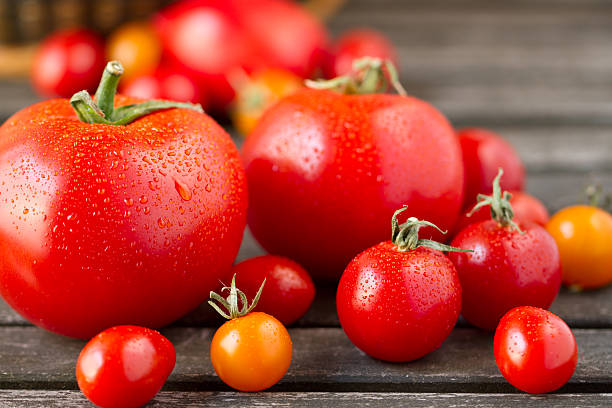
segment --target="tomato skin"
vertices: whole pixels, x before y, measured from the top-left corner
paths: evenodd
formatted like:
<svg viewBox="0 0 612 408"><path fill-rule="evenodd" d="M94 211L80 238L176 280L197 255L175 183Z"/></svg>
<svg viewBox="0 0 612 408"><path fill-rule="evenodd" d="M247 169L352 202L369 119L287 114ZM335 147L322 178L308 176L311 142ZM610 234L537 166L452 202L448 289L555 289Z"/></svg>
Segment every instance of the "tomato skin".
<svg viewBox="0 0 612 408"><path fill-rule="evenodd" d="M494 340L494 353L496 362L503 376L515 387L525 392L532 393L547 393L558 389L566 383L572 376L577 365L578 353L576 342L572 332L562 319L550 312L536 307L522 306L511 310L503 316L496 330Z"/></svg>
<svg viewBox="0 0 612 408"><path fill-rule="evenodd" d="M159 66L152 74L138 76L126 83L121 92L127 96L145 99L162 99L183 102L188 102L199 103L203 106L206 106L206 97L195 80L189 75L177 69Z"/></svg>
<svg viewBox="0 0 612 408"><path fill-rule="evenodd" d="M240 262L233 267L232 274L236 274L236 284L247 296L249 300L254 298L262 283L266 279L262 294L255 310L272 315L285 325L291 325L305 314L311 305L315 295L315 288L309 273L298 264L286 258L270 255L264 255Z"/></svg>
<svg viewBox="0 0 612 408"><path fill-rule="evenodd" d="M596 207L584 205L578 205L563 209L554 215L546 226L547 230L554 238L560 250L563 275L563 284L578 289L593 289L605 286L612 282L612 216L607 212Z"/></svg>
<svg viewBox="0 0 612 408"><path fill-rule="evenodd" d="M253 312L245 316L227 321L216 331L211 344L211 361L214 369L218 376L229 386L240 391L253 392L264 390L276 384L284 375L291 364L292 352L292 344L288 331L277 319L265 313Z"/></svg>
<svg viewBox="0 0 612 408"><path fill-rule="evenodd" d="M465 170L465 207L475 202L479 193L488 194L492 193L492 183L500 167L504 172L504 176L501 182L502 191L523 191L525 180L525 172L521 159L511 145L500 136L492 131L480 128L465 128L457 132L462 151Z"/></svg>
<svg viewBox="0 0 612 408"><path fill-rule="evenodd" d="M463 198L463 167L457 139L446 119L432 106L416 98L385 94L359 95L342 95L329 91L306 89L286 97L266 112L243 146L242 151L249 187L249 224L254 237L268 252L289 257L304 266L315 280L336 281L349 261L362 250L385 239L388 234L388 221L396 208L406 203L415 217L427 219L444 229L450 229L456 221ZM428 228L422 230L423 238L442 236ZM287 225L295 232L287 233Z"/></svg>
<svg viewBox="0 0 612 408"><path fill-rule="evenodd" d="M135 408L143 406L157 394L174 368L176 360L175 350L171 342L155 330L137 326L115 326L100 333L90 340L82 350L79 356L76 367L76 375L79 388L91 402L103 408Z"/></svg>
<svg viewBox="0 0 612 408"><path fill-rule="evenodd" d="M17 113L0 126L0 294L17 312L36 325L66 336L88 338L106 328L120 324L135 324L154 328L170 323L200 304L217 285L219 279L226 279L240 245L246 220L247 197L245 176L238 153L228 134L208 116L191 110L173 109L157 112L124 126L88 124L78 120L68 100L57 99L36 104ZM135 99L117 96L117 106L135 103Z"/></svg>
<svg viewBox="0 0 612 408"><path fill-rule="evenodd" d="M123 79L127 81L133 78L143 75L152 73L159 64L161 57L161 43L152 25L147 22L130 22L122 25L112 32L107 41L106 52L107 58L111 61L115 60L120 62L124 69Z"/></svg>
<svg viewBox="0 0 612 408"><path fill-rule="evenodd" d="M34 57L31 74L31 79L34 87L41 95L53 97L68 97L83 89L94 92L105 66L104 44L102 38L94 32L84 29L71 29L56 32L45 39L38 49Z"/></svg>
<svg viewBox="0 0 612 408"><path fill-rule="evenodd" d="M561 281L561 268L559 252L553 239L542 226L532 223L517 223L525 233L523 235L510 227L501 227L494 219L469 225L452 240L451 246L473 250L472 254L453 252L448 255L455 265L463 288L463 302L462 313L465 319L477 327L488 330L494 330L502 316L509 310L515 307L525 305L535 306L547 309L551 305L559 290Z"/></svg>
<svg viewBox="0 0 612 408"><path fill-rule="evenodd" d="M442 252L428 248L422 247L403 253L389 240L364 251L352 260L341 277L336 298L338 316L342 327L353 344L371 356L385 361L402 362L415 360L437 349L448 336L455 325L461 309L461 288L455 267Z"/></svg>

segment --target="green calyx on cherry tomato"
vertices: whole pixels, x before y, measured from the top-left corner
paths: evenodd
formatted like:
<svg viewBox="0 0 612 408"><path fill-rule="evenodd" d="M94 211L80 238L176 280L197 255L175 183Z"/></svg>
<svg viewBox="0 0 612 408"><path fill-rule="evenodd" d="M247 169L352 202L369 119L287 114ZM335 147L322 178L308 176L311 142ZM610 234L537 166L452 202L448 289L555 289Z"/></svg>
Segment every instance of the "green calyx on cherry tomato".
<svg viewBox="0 0 612 408"><path fill-rule="evenodd" d="M292 343L288 332L283 324L272 316L261 312L252 312L260 298L265 282L265 278L250 306L246 295L235 286L235 274L230 287L223 287L222 291L229 291L228 297L224 298L211 290L209 304L219 313L229 321L225 323L216 331L211 344L211 361L215 371L222 381L231 387L240 391L253 392L264 390L276 384L284 375L290 366L292 355ZM214 301L217 302L227 310L225 312ZM239 302L243 305L239 309Z"/></svg>
<svg viewBox="0 0 612 408"><path fill-rule="evenodd" d="M437 349L448 336L455 325L461 310L461 288L457 273L452 263L441 251L465 251L430 240L418 239L419 228L426 226L437 228L431 223L411 217L404 223L400 225L396 218L406 207L396 211L392 218L392 241L383 242L360 253L349 263L342 276L338 287L336 301L338 316L343 329L353 344L370 356L386 361L403 362L415 360Z"/></svg>
<svg viewBox="0 0 612 408"><path fill-rule="evenodd" d="M577 365L578 353L576 342L573 333L563 320L549 311L535 307L527 306L521 306L508 311L501 319L496 330L494 340L494 355L499 370L509 383L522 391L530 393L545 393L555 391L565 384L571 378Z"/></svg>
<svg viewBox="0 0 612 408"><path fill-rule="evenodd" d="M138 326L115 326L98 334L87 343L79 355L76 367L76 376L79 387L85 396L93 403L102 408L134 408L141 407L153 398L161 388L174 368L176 356L172 343L157 331Z"/></svg>

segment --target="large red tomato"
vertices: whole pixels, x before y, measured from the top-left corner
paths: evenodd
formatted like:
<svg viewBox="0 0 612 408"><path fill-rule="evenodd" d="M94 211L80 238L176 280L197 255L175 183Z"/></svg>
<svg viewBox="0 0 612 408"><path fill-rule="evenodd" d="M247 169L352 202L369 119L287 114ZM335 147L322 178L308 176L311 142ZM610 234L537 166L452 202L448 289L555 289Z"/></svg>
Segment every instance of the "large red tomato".
<svg viewBox="0 0 612 408"><path fill-rule="evenodd" d="M249 187L249 224L254 236L265 249L272 253L286 256L305 266L316 279L337 280L348 262L360 251L385 239L388 221L396 208L406 203L413 215L430 220L445 230L454 226L462 203L463 169L460 149L455 134L444 116L428 103L413 97L386 94L346 95L326 90L308 89L287 97L266 112L245 143L242 150ZM430 229L425 235L441 236Z"/></svg>
<svg viewBox="0 0 612 408"><path fill-rule="evenodd" d="M171 322L201 303L221 279L225 279L240 245L246 217L246 183L238 152L226 132L208 116L192 109L168 109L149 114L126 125L86 123L79 119L67 99L57 99L36 104L15 114L0 129L0 293L13 308L34 324L64 335L87 338L112 325L131 324L155 327ZM105 120L87 107L87 93L74 96L76 106L87 119L99 121L118 119L130 110L112 109L112 91L98 100L106 115ZM139 102L134 99L117 96L117 107ZM160 107L185 106L161 103Z"/></svg>

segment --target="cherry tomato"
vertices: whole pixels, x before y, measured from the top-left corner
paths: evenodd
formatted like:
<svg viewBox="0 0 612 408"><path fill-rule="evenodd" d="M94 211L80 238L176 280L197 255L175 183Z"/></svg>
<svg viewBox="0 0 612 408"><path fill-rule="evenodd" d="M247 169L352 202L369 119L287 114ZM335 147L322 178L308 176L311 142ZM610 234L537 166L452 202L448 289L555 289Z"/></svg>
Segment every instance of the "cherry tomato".
<svg viewBox="0 0 612 408"><path fill-rule="evenodd" d="M126 95L143 99L161 99L185 102L196 102L206 106L206 97L194 79L186 73L174 69L170 67L160 66L153 73L135 77L134 79L126 83L121 92Z"/></svg>
<svg viewBox="0 0 612 408"><path fill-rule="evenodd" d="M414 216L428 219L445 229L451 228L457 220L463 199L463 166L459 144L446 118L436 108L414 97L378 93L370 94L348 95L323 89L306 89L284 98L266 112L243 146L242 153L247 173L249 196L249 224L254 237L268 252L289 257L304 266L315 279L332 281L337 280L349 261L362 250L385 239L385 227L395 208L407 202ZM430 228L426 233L437 238L442 235ZM364 84L355 83L356 90ZM379 70L381 80L385 73Z"/></svg>
<svg viewBox="0 0 612 408"><path fill-rule="evenodd" d="M76 376L79 387L85 396L93 403L103 408L135 408L143 406L157 394L174 368L176 356L172 343L158 332L144 327L126 325L113 327L102 332L91 339L81 351L76 366Z"/></svg>
<svg viewBox="0 0 612 408"><path fill-rule="evenodd" d="M336 42L326 67L326 75L330 78L351 73L353 62L358 59L364 57L375 57L392 61L397 67L397 56L395 48L386 36L374 30L368 29L356 29L344 33Z"/></svg>
<svg viewBox="0 0 612 408"><path fill-rule="evenodd" d="M494 180L493 195L483 200L480 205L489 205L492 209L492 219L472 224L458 233L451 243L451 246L474 250L469 253L452 253L448 255L456 266L463 290L463 301L462 314L466 320L478 327L489 330L494 330L502 316L509 310L515 307L525 305L547 308L551 305L559 290L561 281L561 268L559 252L553 238L542 226L532 223L515 223L511 211L511 206L506 195L501 195L500 181L501 171Z"/></svg>
<svg viewBox="0 0 612 408"><path fill-rule="evenodd" d="M223 289L230 289L230 294L226 300L215 294L211 293L211 297L224 305L230 314L226 314L211 301L211 305L229 320L218 329L213 337L210 351L213 368L222 381L231 387L240 391L253 392L264 390L274 385L284 376L290 365L292 357L292 343L288 332L281 322L272 316L261 312L250 312L257 305L263 285L250 306L243 304L243 308L239 311L237 302L238 296L243 297L244 293L236 289L234 276L231 286ZM235 313L231 313L230 304L234 307Z"/></svg>
<svg viewBox="0 0 612 408"><path fill-rule="evenodd" d="M576 289L592 289L604 286L612 282L612 216L607 212L597 207L584 205L578 205L563 209L553 216L546 227L549 233L553 236L560 251L563 276L563 284Z"/></svg>
<svg viewBox="0 0 612 408"><path fill-rule="evenodd" d="M159 64L161 55L161 45L156 33L151 24L147 22L129 22L116 29L110 36L107 42L106 53L108 60L117 60L123 65L125 73L124 74L125 80L130 80L138 76L152 73Z"/></svg>
<svg viewBox="0 0 612 408"><path fill-rule="evenodd" d="M415 360L437 349L448 336L455 325L461 309L461 286L453 264L441 251L424 246L413 247L406 244L405 231L413 230L410 234L418 233L418 228L425 223L409 217L408 222L393 229L393 241L383 242L362 252L350 262L339 281L336 300L338 316L343 329L353 344L372 357L388 361L402 362Z"/></svg>
<svg viewBox="0 0 612 408"><path fill-rule="evenodd" d="M501 189L509 191L523 191L525 175L524 168L521 160L511 145L496 133L485 129L477 128L467 128L457 132L461 146L465 168L465 207L476 202L478 193L489 194L493 191L491 187L499 168L504 169L504 178L501 184Z"/></svg>
<svg viewBox="0 0 612 408"><path fill-rule="evenodd" d="M114 90L108 80L102 80L102 87L111 98L98 101L105 117L88 108L89 95L80 93L74 97L81 120L67 99L50 100L28 107L7 120L0 128L0 245L0 294L18 312L33 323L63 335L88 338L106 328L119 324L135 324L156 328L169 323L201 304L220 279L226 279L241 243L246 220L246 182L239 155L230 137L219 125L193 105L167 102L157 105L163 110L133 117L138 119L123 126L112 120L126 118L139 107L111 109ZM140 102L131 98L116 96L117 107ZM118 74L120 66L109 62L107 73Z"/></svg>
<svg viewBox="0 0 612 408"><path fill-rule="evenodd" d="M522 306L511 310L503 316L496 330L494 340L494 353L497 366L507 381L520 390L530 393L547 393L558 389L566 383L572 376L577 365L578 353L576 342L573 334L565 322L553 313L536 307Z"/></svg>
<svg viewBox="0 0 612 408"><path fill-rule="evenodd" d="M288 71L277 69L265 69L256 72L246 78L244 82L237 87L237 93L235 102L232 113L233 122L236 128L244 135L248 135L253 129L265 111L283 97L293 93L302 87L302 82L301 78Z"/></svg>
<svg viewBox="0 0 612 408"><path fill-rule="evenodd" d="M70 97L73 93L83 90L94 91L98 81L104 69L104 44L102 38L92 31L81 29L70 29L72 30L59 31L46 38L36 52L32 66L31 77L34 86L38 92L46 96Z"/></svg>
<svg viewBox="0 0 612 408"><path fill-rule="evenodd" d="M266 283L262 296L258 303L256 310L272 315L285 325L291 325L305 314L311 305L315 295L314 285L308 273L298 264L286 258L270 255L265 255L246 260L234 266L233 271L236 276L237 283L244 291L248 298L253 298L262 282L265 278Z"/></svg>

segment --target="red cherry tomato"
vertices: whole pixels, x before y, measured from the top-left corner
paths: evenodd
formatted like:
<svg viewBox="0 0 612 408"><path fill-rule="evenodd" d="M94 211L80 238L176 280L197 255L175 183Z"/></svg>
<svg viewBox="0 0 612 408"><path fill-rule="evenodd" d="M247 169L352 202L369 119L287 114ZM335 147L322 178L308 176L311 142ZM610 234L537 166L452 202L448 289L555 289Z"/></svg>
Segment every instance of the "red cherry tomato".
<svg viewBox="0 0 612 408"><path fill-rule="evenodd" d="M536 307L523 306L512 309L504 315L499 324L495 333L494 344L494 353L497 366L507 381L520 390L530 393L547 393L558 389L570 379L574 372L577 364L578 352L574 336L570 329L562 319L550 312Z"/></svg>
<svg viewBox="0 0 612 408"><path fill-rule="evenodd" d="M226 279L241 242L246 219L246 182L238 152L228 134L208 116L192 109L167 109L146 115L126 125L88 123L79 120L68 99L57 99L36 104L17 113L0 127L0 243L0 293L13 308L33 323L63 335L88 338L108 327L124 323L155 327L170 323L200 304L221 279ZM139 101L118 95L116 106L128 105Z"/></svg>
<svg viewBox="0 0 612 408"><path fill-rule="evenodd" d="M203 92L192 77L178 70L159 67L155 72L149 75L145 75L139 76L126 83L121 92L126 95L143 99L161 99L185 102L190 102L199 103L205 106L206 102Z"/></svg>
<svg viewBox="0 0 612 408"><path fill-rule="evenodd" d="M465 168L465 207L475 202L478 194L490 194L492 190L492 183L500 167L504 170L504 177L501 183L501 189L508 191L523 191L525 175L524 168L521 160L511 145L497 134L489 130L478 128L467 128L457 132L461 146Z"/></svg>
<svg viewBox="0 0 612 408"><path fill-rule="evenodd" d="M89 341L80 353L76 367L76 376L79 387L85 396L93 403L103 408L134 408L141 407L153 398L161 388L174 368L176 356L172 343L157 331L137 326L116 326L101 332Z"/></svg>
<svg viewBox="0 0 612 408"><path fill-rule="evenodd" d="M358 59L364 57L375 57L391 61L398 67L396 51L390 40L381 33L370 29L358 29L346 32L338 39L330 56L326 70L327 77L331 78L349 73L352 70L353 62Z"/></svg>
<svg viewBox="0 0 612 408"><path fill-rule="evenodd" d="M104 49L104 42L96 33L83 29L72 29L57 32L48 37L40 46L35 55L32 67L31 76L33 84L37 91L46 96L54 96L69 97L76 92L83 90L94 91L105 66Z"/></svg>
<svg viewBox="0 0 612 408"><path fill-rule="evenodd" d="M343 329L353 344L372 357L388 361L402 362L415 360L437 349L448 336L455 325L461 309L461 288L457 274L451 261L440 251L422 246L415 249L401 249L394 242L386 241L364 251L352 260L342 275L338 287L336 300L338 316Z"/></svg>
<svg viewBox="0 0 612 408"><path fill-rule="evenodd" d="M286 258L270 255L266 255L249 259L235 265L232 272L236 275L237 286L241 288L249 299L253 298L264 280L266 281L261 298L257 305L256 310L272 315L286 325L292 324L304 315L312 303L315 293L314 285L308 273L298 264Z"/></svg>

